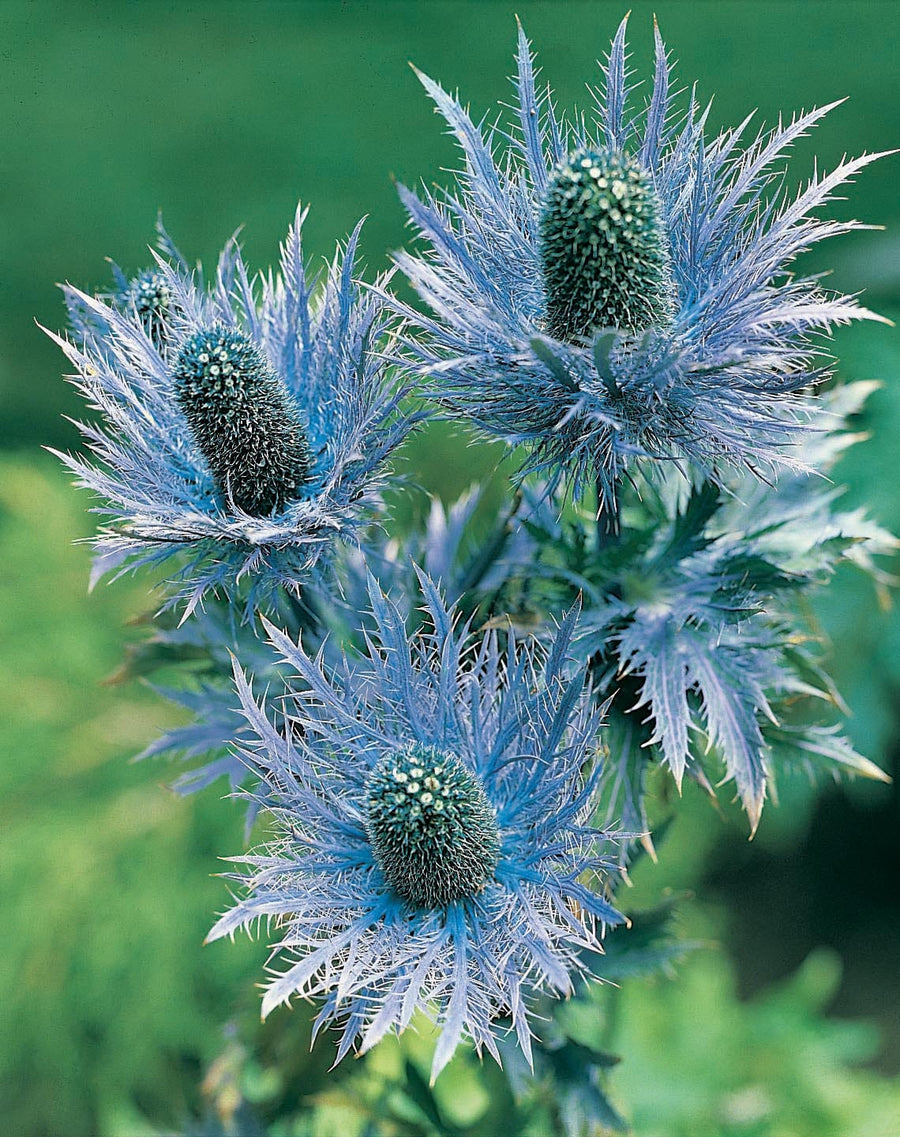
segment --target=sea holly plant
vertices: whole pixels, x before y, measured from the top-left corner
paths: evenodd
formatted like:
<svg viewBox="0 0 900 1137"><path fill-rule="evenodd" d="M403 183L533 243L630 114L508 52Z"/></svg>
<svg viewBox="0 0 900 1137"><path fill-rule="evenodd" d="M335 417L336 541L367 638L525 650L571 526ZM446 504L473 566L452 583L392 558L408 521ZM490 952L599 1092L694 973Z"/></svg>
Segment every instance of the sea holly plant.
<svg viewBox="0 0 900 1137"><path fill-rule="evenodd" d="M299 210L282 248L280 271L251 281L235 240L224 249L210 288L178 258L158 257L158 270L141 274L110 298L95 298L67 287L70 310L77 313L73 337L58 340L77 371L74 383L105 420L81 424L91 455L62 456L82 484L103 498L106 521L96 541L95 577L142 565L174 565L170 602L189 614L208 594L244 595L244 619L286 592L296 595L337 539L351 537L376 506L387 459L409 431L413 416L398 409L403 392L382 353L393 332L391 317L373 290L360 290L353 274L360 226L319 277L311 277L300 242L305 212Z"/></svg>
<svg viewBox="0 0 900 1137"><path fill-rule="evenodd" d="M676 94L670 57L656 30L654 80L642 104L628 75L624 21L612 42L591 112L565 118L537 85L534 58L520 27L513 117L485 130L432 79L421 79L463 149L463 167L449 190L399 191L422 241L394 258L425 304L415 308L393 294L390 275L366 283L357 262L358 229L317 274L303 256L299 210L275 270L252 276L232 239L210 280L188 264L162 228L154 263L97 296L67 286L70 333L57 337L96 416L82 425L89 452L62 458L102 503L94 578L140 566L166 566L162 608L116 678L147 677L189 717L150 745L144 756L178 762L173 788L190 793L215 785L246 805L248 849L234 851L233 902L211 927L211 941L260 928L273 948L261 1009L282 1033L275 1051L295 1071L297 1039L335 1058L332 1101L352 1102L360 1133L476 1132L448 1119L438 1089L447 1063L494 1057L476 1073L490 1089L493 1131L585 1135L626 1125L608 1086L606 986L679 959L670 903L652 913L628 912L626 884L639 857L654 856L686 780L739 799L754 833L766 802L790 771L884 777L842 734L842 707L807 600L846 562L888 588L895 539L862 511L843 508L835 470L872 383L835 384L821 332L872 313L797 270L794 260L817 240L861 227L818 212L876 154L845 161L795 194L783 188L781 157L830 107L751 133L749 120L712 138L696 94ZM509 444L512 462L450 504L430 499L392 473L391 459L424 417L456 419ZM218 1132L291 1124L316 1105L299 1089L264 1109L260 1093L219 1101ZM239 1081L252 1039L221 1057ZM369 1065L367 1054L393 1046L403 1068ZM389 506L406 494L417 505L400 525Z"/></svg>
<svg viewBox="0 0 900 1137"><path fill-rule="evenodd" d="M606 898L614 838L592 824L592 801L604 766L595 758L601 709L586 690L584 670L568 665L576 612L568 613L546 655L510 640L502 652L495 631L474 642L429 581L424 580L428 624L408 640L402 613L371 580L370 597L376 627L367 658L327 669L270 625L270 632L297 677L287 731L275 730L238 675L243 710L258 736L251 747L255 766L263 771L264 799L281 832L276 843L248 857L247 898L217 922L212 939L273 917L284 930L277 950L297 958L271 982L263 1001L264 1014L296 994L323 998L317 1026L339 1020L339 1060L354 1046L366 1050L388 1033L408 1026L417 1011L434 1013L440 1029L432 1069L439 1074L464 1036L497 1058L497 1011L505 1010L522 1049L531 1052L530 1002L543 990L568 995L585 967L584 952L601 950L599 933L623 919Z"/></svg>
<svg viewBox="0 0 900 1137"><path fill-rule="evenodd" d="M681 107L668 52L657 29L655 74L647 106L640 105L630 82L623 21L611 46L592 115L578 115L572 123L557 115L550 92L537 89L531 48L520 26L514 124L485 131L439 84L422 74L421 81L463 151L463 165L451 190L399 190L422 250L397 254L396 261L431 313L398 304L410 321L406 357L447 412L522 447L521 470L568 481L579 495L591 483L613 516L617 486L636 461L688 467L719 483L734 469L760 475L801 465L794 449L811 409L810 396L828 374L820 333L840 323L873 316L852 298L826 292L817 278L791 274L794 260L817 241L860 228L859 223L817 217L837 189L880 155L868 154L844 162L793 196L784 190L779 161L836 103L749 135L751 119L708 139L707 114L694 95Z"/></svg>

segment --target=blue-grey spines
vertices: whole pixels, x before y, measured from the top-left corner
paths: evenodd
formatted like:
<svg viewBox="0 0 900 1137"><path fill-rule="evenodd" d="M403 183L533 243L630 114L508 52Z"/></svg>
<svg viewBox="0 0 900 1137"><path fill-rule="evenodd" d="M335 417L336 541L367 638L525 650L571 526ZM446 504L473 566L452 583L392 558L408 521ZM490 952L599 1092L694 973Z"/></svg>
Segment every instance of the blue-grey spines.
<svg viewBox="0 0 900 1137"><path fill-rule="evenodd" d="M268 516L299 496L309 476L312 460L301 416L283 383L260 350L242 331L219 324L194 332L183 344L174 363L173 377L175 398L222 494L230 498L238 508L253 516Z"/></svg>
<svg viewBox="0 0 900 1137"><path fill-rule="evenodd" d="M154 269L146 269L141 272L129 283L123 299L133 305L136 315L155 344L159 344L166 339L168 317L172 314L174 306L172 293L164 274Z"/></svg>
<svg viewBox="0 0 900 1137"><path fill-rule="evenodd" d="M479 779L453 754L418 745L384 756L372 771L367 784L366 828L376 861L393 890L410 904L422 908L433 908L476 895L491 877L500 857L500 841L495 814Z"/></svg>
<svg viewBox="0 0 900 1137"><path fill-rule="evenodd" d="M557 340L576 341L606 326L635 333L670 322L675 308L668 235L659 198L646 171L636 159L618 152L578 149L552 172L542 207L539 235L547 308L548 330Z"/></svg>

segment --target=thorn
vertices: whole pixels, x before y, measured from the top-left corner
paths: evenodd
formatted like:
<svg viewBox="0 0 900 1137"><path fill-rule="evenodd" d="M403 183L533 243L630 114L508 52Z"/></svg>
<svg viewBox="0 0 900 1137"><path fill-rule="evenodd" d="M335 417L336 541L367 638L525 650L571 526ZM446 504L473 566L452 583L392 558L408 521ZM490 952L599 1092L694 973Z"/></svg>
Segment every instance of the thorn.
<svg viewBox="0 0 900 1137"><path fill-rule="evenodd" d="M690 773L696 783L715 801L717 801L715 790L707 777L705 772L701 767L697 766L694 770L690 771Z"/></svg>
<svg viewBox="0 0 900 1137"><path fill-rule="evenodd" d="M870 779L879 781L885 784L892 784L893 780L891 776L875 764L867 759L862 759L857 768L858 773L862 776Z"/></svg>
<svg viewBox="0 0 900 1137"><path fill-rule="evenodd" d="M650 833L649 832L640 836L640 844L651 859L654 864L658 864L658 856Z"/></svg>
<svg viewBox="0 0 900 1137"><path fill-rule="evenodd" d="M744 804L750 823L750 829L749 840L752 841L756 834L760 822L765 794L765 785L756 800Z"/></svg>

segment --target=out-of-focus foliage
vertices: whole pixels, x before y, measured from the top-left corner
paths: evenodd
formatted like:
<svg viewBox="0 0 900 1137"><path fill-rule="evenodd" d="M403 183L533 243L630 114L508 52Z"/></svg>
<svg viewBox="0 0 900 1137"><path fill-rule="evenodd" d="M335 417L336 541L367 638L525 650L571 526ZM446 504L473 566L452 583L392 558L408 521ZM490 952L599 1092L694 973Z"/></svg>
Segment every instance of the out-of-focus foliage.
<svg viewBox="0 0 900 1137"><path fill-rule="evenodd" d="M190 807L159 787L160 769L127 760L158 731L169 713L154 695L134 685L109 689L99 685L120 660L122 622L146 604L146 584L85 596L86 549L71 545L89 531L90 522L48 459L34 466L6 459L0 466L0 746L0 891L3 897L3 967L0 1000L0 1128L23 1137L51 1134L89 1137L107 1130L106 1114L131 1099L142 1102L150 1115L175 1120L194 1095L203 1064L215 1055L234 991L249 987L262 952L249 942L227 952L200 948L212 912L221 901L221 883L210 876L217 859L242 841L243 809L212 796Z"/></svg>
<svg viewBox="0 0 900 1137"><path fill-rule="evenodd" d="M677 983L657 983L653 990L634 983L622 989L616 1045L625 1058L616 1075L616 1088L630 1105L634 1132L642 1137L880 1137L900 1130L900 1096L896 1083L855 1067L877 1053L877 1034L866 1024L827 1020L823 1014L840 981L840 963L831 952L815 952L792 977L743 1004L736 999L734 976L724 955L705 951L680 970ZM629 1055L640 1055L640 1060L628 1062Z"/></svg>
<svg viewBox="0 0 900 1137"><path fill-rule="evenodd" d="M285 1019L254 1049L237 1040L225 1047L206 1080L209 1115L220 1127L209 1129L210 1137L369 1137L496 1137L561 1137L588 1132L578 1127L580 1099L592 1091L591 1115L606 1119L591 1135L606 1137L628 1131L639 1137L887 1137L900 1123L900 1099L895 1082L860 1067L878 1051L878 1034L869 1024L828 1019L824 1013L840 981L840 961L829 951L814 952L794 974L745 1002L738 1000L733 969L719 947L707 944L680 965L678 979L630 977L624 989L600 988L587 1004L573 1004L554 1048L546 1047L541 1062L553 1062L556 1092L551 1094L539 1064L528 1091L513 1099L501 1075L491 1067L479 1070L470 1053L460 1053L433 1088L426 1081L434 1042L428 1032L385 1041L364 1066L324 1078L318 1070L302 1078L307 1027L293 1031ZM603 1079L595 1087L584 1075L593 1066ZM710 918L694 910L692 920L704 927ZM627 1122L616 1106L628 1100Z"/></svg>

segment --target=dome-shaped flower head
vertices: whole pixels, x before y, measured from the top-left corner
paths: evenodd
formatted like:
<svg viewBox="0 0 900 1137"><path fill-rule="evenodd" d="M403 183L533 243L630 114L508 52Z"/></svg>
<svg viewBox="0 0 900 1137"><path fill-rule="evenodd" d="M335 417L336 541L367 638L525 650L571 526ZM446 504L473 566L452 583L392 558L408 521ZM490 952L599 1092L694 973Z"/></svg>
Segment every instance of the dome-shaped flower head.
<svg viewBox="0 0 900 1137"><path fill-rule="evenodd" d="M263 1000L264 1015L294 995L323 1000L316 1026L340 1024L339 1060L352 1048L366 1050L388 1033L403 1031L418 1010L434 1017L440 1032L434 1058L435 1077L464 1036L497 1057L497 1033L512 1027L527 1055L530 1051L529 1003L539 993L568 995L605 928L622 920L606 898L610 836L591 826L592 802L602 770L597 737L600 713L580 671L573 679L569 650L576 614L566 617L549 651L510 641L502 652L495 632L472 639L423 574L427 623L409 636L402 613L369 578L374 621L367 657L330 668L269 625L272 639L301 680L286 710L287 730L278 731L257 704L241 673L236 674L244 713L258 736L247 756L263 778L262 803L280 829L280 839L257 854L238 858L251 867L240 879L247 895L214 926L212 940L261 920L275 921L281 935L274 952L288 967L276 971Z"/></svg>
<svg viewBox="0 0 900 1137"><path fill-rule="evenodd" d="M211 288L167 245L155 268L130 281L123 277L114 297L95 298L68 287L67 298L76 327L73 342L55 337L78 370L74 382L104 420L81 425L96 460L79 455L62 457L81 482L107 501L94 575L177 558L175 602L190 612L209 590L240 598L248 613L283 587L295 593L336 537L351 537L375 497L384 460L408 432L411 420L397 410L401 394L382 355L392 332L392 318L377 295L358 286L352 277L360 227L323 273L311 281L301 252L303 213L299 212L282 248L281 271L251 281L234 240L224 250Z"/></svg>
<svg viewBox="0 0 900 1137"><path fill-rule="evenodd" d="M751 119L709 141L705 136L706 114L692 97L681 113L670 84L670 60L657 29L655 78L646 106L637 107L627 76L624 20L611 46L594 116L579 116L571 126L557 116L548 93L537 94L530 46L519 28L516 125L508 131L476 125L459 103L425 75L421 80L462 147L465 161L454 191L416 194L399 187L412 222L430 247L421 255L399 253L397 262L433 313L424 317L401 305L418 327L405 348L443 406L489 434L531 446L524 470L571 482L576 491L596 482L608 507L623 469L638 456L690 463L713 479L730 466L758 472L798 463L791 450L803 425L807 397L826 367L817 335L837 323L871 315L847 297L825 293L816 279L791 276L788 265L816 241L860 227L856 222L817 219L813 214L845 182L879 155L864 155L812 180L796 197L786 194L778 161L831 107L816 109L745 141Z"/></svg>

